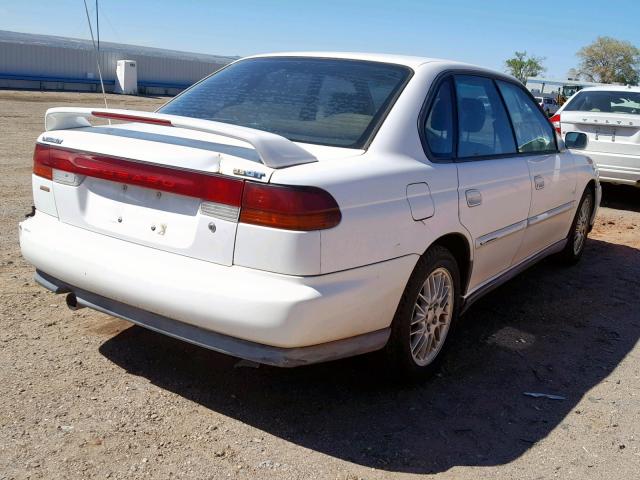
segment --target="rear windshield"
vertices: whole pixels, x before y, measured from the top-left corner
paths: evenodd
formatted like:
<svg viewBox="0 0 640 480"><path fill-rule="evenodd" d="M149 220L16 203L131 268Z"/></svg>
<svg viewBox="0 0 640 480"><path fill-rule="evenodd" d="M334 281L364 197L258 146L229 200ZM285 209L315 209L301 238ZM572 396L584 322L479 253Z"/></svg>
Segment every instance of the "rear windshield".
<svg viewBox="0 0 640 480"><path fill-rule="evenodd" d="M192 87L160 109L160 113L212 120L268 131L295 141L341 147L362 148L367 142L389 106L409 77L410 71L407 67L382 63L332 59L298 58L259 58L240 61L223 69Z"/></svg>
<svg viewBox="0 0 640 480"><path fill-rule="evenodd" d="M572 101L565 107L565 111L605 112L612 113L640 114L640 92L622 91L583 91L578 93Z"/></svg>

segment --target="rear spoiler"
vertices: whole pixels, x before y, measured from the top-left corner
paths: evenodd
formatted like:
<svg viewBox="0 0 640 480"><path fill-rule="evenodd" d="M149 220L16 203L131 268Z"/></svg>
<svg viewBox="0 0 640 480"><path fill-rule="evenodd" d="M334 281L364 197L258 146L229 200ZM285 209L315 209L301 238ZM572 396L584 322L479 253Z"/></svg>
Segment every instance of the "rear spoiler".
<svg viewBox="0 0 640 480"><path fill-rule="evenodd" d="M45 115L45 127L46 131L71 129L91 126L88 118L99 118L131 122L152 124L186 129L214 134L249 143L254 148L264 165L274 169L314 162L318 159L306 150L284 137L265 131L214 121L149 112L118 109L107 109L68 107L49 108Z"/></svg>

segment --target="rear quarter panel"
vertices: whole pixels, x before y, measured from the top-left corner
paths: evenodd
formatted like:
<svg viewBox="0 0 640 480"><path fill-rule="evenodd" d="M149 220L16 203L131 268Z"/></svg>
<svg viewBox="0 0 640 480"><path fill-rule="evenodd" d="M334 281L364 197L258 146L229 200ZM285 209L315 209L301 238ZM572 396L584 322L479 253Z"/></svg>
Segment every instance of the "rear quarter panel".
<svg viewBox="0 0 640 480"><path fill-rule="evenodd" d="M464 236L470 245L470 236L460 223L458 216L457 172L455 164L434 164L427 160L418 135L418 117L434 79L448 66L440 62L429 62L416 69L412 78L390 111L364 154L351 157L328 160L275 171L271 179L273 183L317 186L326 190L334 196L342 211L342 221L337 227L321 231L320 272L327 273L357 267L408 255L414 256L416 261L435 240L445 234L458 233ZM431 217L417 221L413 219L407 196L407 186L416 183L427 183L435 208Z"/></svg>
<svg viewBox="0 0 640 480"><path fill-rule="evenodd" d="M328 273L357 267L408 255L414 255L416 260L432 242L444 233L459 232L466 236L466 232L461 231L457 214L457 176L454 164L431 165L405 156L386 156L382 158L371 153L359 157L305 165L275 172L272 179L273 183L298 184L311 184L325 189L334 196L342 212L342 221L338 226L321 232L320 273ZM423 182L428 184L435 205L433 217L417 221L413 219L407 197L407 184Z"/></svg>

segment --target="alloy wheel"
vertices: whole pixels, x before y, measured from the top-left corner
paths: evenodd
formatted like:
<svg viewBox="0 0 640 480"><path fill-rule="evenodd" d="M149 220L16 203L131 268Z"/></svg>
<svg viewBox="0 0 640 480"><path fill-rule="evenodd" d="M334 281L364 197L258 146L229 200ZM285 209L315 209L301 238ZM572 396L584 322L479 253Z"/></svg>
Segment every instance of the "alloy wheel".
<svg viewBox="0 0 640 480"><path fill-rule="evenodd" d="M431 272L425 281L417 296L411 319L410 338L411 355L415 363L420 366L426 366L434 360L442 348L448 332L453 315L454 301L454 289L452 276L447 269L440 267Z"/></svg>
<svg viewBox="0 0 640 480"><path fill-rule="evenodd" d="M575 255L578 255L583 247L588 233L589 218L591 209L591 200L589 196L586 196L580 208L575 228L573 246L573 251Z"/></svg>

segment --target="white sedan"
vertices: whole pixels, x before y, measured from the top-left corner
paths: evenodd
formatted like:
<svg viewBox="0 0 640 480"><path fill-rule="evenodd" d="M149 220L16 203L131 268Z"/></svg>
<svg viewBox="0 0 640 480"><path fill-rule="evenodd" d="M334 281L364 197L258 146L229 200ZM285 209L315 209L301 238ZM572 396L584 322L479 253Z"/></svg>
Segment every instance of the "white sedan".
<svg viewBox="0 0 640 480"><path fill-rule="evenodd" d="M591 87L583 89L570 98L551 119L558 133L564 138L568 135L572 139L579 135L583 136L583 141L576 144L571 142L577 151L583 152L593 159L598 167L601 181L635 186L640 188L640 87L633 87L609 85L598 87Z"/></svg>
<svg viewBox="0 0 640 480"><path fill-rule="evenodd" d="M542 258L554 253L570 264L580 259L601 195L595 167L587 157L569 152L522 84L501 73L451 61L375 54L295 53L244 58L207 77L153 113L95 108L53 108L46 113L46 131L37 139L32 180L36 214L19 225L22 254L35 267L37 282L57 293L66 293L70 308L89 307L205 347L266 364L292 367L384 349L390 366L409 376L421 377L433 371L456 319L479 297Z"/></svg>

